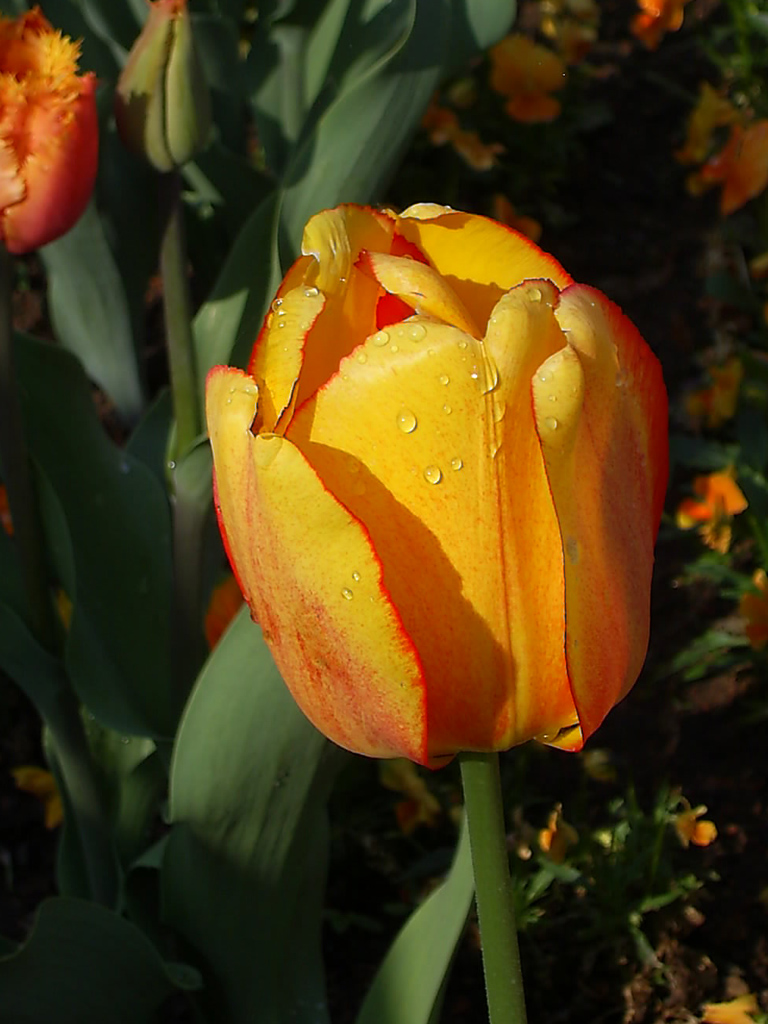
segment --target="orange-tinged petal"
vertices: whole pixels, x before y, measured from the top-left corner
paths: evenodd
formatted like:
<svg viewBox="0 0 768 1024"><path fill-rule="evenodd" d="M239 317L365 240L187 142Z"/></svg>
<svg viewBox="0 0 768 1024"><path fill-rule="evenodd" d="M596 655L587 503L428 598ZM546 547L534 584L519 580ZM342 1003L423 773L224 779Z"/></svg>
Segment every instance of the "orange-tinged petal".
<svg viewBox="0 0 768 1024"><path fill-rule="evenodd" d="M405 257L364 251L358 263L361 268L370 272L383 288L407 302L418 314L442 320L477 338L483 333L474 322L458 296L442 276L429 266Z"/></svg>
<svg viewBox="0 0 768 1024"><path fill-rule="evenodd" d="M732 126L729 139L722 151L708 161L701 169L698 176L703 184L722 183L720 206L722 215L731 214L763 191L768 183L768 120L763 119L754 122L746 127L738 124Z"/></svg>
<svg viewBox="0 0 768 1024"><path fill-rule="evenodd" d="M534 410L564 550L567 664L584 737L592 733L615 703L626 694L638 676L646 655L649 627L648 595L653 561L653 549L667 482L666 453L667 410L660 366L630 322L599 292L576 284L563 292L554 315L568 337L568 345L543 364L533 380Z"/></svg>
<svg viewBox="0 0 768 1024"><path fill-rule="evenodd" d="M705 1024L753 1024L760 1011L756 996L750 992L725 1002L704 1004L702 1020Z"/></svg>
<svg viewBox="0 0 768 1024"><path fill-rule="evenodd" d="M204 629L206 640L209 650L214 648L234 618L243 603L243 597L238 583L234 575L229 575L220 583L213 590L206 613L204 623Z"/></svg>
<svg viewBox="0 0 768 1024"><path fill-rule="evenodd" d="M363 525L332 495L295 445L273 433L254 436L250 429L256 412L256 388L252 378L244 372L217 366L208 376L207 411L214 462L217 507L227 546L254 618L259 622L281 673L290 684L297 701L317 727L342 746L382 757L401 755L427 763L424 690L419 659L382 583L381 563ZM254 545L253 537L270 538L267 544Z"/></svg>
<svg viewBox="0 0 768 1024"><path fill-rule="evenodd" d="M554 258L543 252L527 238L508 227L483 217L452 211L448 208L429 204L419 204L403 211L397 222L399 232L416 244L429 260L431 266L444 277L467 309L474 322L484 327L494 306L505 292L527 279L548 278L560 289L573 281Z"/></svg>
<svg viewBox="0 0 768 1024"><path fill-rule="evenodd" d="M298 446L331 492L366 526L383 567L385 586L422 660L427 688L428 745L432 757L463 749L500 749L538 734L552 734L574 722L575 712L566 676L563 650L564 610L562 563L557 527L532 416L528 381L538 365L565 342L550 308L530 297L525 285L495 313L486 346L451 326L419 317L388 331L387 345L372 337L344 362L339 373L297 413L285 436ZM504 350L498 368L493 364L497 349ZM535 619L519 610L537 608Z"/></svg>

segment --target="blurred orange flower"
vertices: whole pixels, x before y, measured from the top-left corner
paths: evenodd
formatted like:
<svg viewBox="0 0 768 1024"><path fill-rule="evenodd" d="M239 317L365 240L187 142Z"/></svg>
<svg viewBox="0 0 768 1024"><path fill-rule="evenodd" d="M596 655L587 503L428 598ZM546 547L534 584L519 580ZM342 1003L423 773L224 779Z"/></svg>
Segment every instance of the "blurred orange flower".
<svg viewBox="0 0 768 1024"><path fill-rule="evenodd" d="M432 103L422 119L422 126L427 132L434 146L450 143L456 152L475 170L486 171L495 166L497 155L505 150L501 143L484 144L477 133L462 129L455 113L449 109Z"/></svg>
<svg viewBox="0 0 768 1024"><path fill-rule="evenodd" d="M505 109L509 116L518 121L529 123L553 121L561 110L559 101L549 94L562 88L567 78L566 68L560 57L549 49L536 43L527 36L515 33L508 36L490 49L491 70L490 83L495 90L507 98Z"/></svg>
<svg viewBox="0 0 768 1024"><path fill-rule="evenodd" d="M739 605L740 614L746 621L746 634L752 649L761 650L768 644L768 576L762 567L754 573L752 580L753 586L757 592L748 592L742 595Z"/></svg>
<svg viewBox="0 0 768 1024"><path fill-rule="evenodd" d="M688 181L687 186L692 193L696 194L713 185L721 184L720 211L725 216L733 213L762 192L768 184L768 119L759 119L745 127L740 124L732 124L729 138L724 148L704 164Z"/></svg>
<svg viewBox="0 0 768 1024"><path fill-rule="evenodd" d="M684 8L690 0L637 0L640 11L631 22L630 31L649 49L656 49L664 34L668 32L678 31L682 26L684 18Z"/></svg>
<svg viewBox="0 0 768 1024"><path fill-rule="evenodd" d="M675 517L678 527L686 530L700 523L699 532L705 544L713 550L723 553L728 551L732 537L730 522L733 516L743 512L748 506L748 502L730 472L723 471L707 475L696 477L693 484L693 489L698 498L686 498L678 507Z"/></svg>
<svg viewBox="0 0 768 1024"><path fill-rule="evenodd" d="M243 597L234 575L230 574L214 588L205 616L204 628L206 640L209 650L213 649L216 645L243 603Z"/></svg>
<svg viewBox="0 0 768 1024"><path fill-rule="evenodd" d="M96 80L93 74L78 76L79 45L52 28L38 6L14 19L0 17L0 236L11 253L21 254L53 241L71 228L84 211L95 183L98 152L98 122L95 98Z"/></svg>
<svg viewBox="0 0 768 1024"><path fill-rule="evenodd" d="M709 153L713 134L716 128L731 124L737 119L738 113L731 103L707 82L703 82L700 86L698 102L688 117L686 139L683 147L674 153L675 159L685 165L704 163Z"/></svg>
<svg viewBox="0 0 768 1024"><path fill-rule="evenodd" d="M542 225L533 218L523 215L519 215L507 197L500 193L496 193L493 197L493 218L530 238L533 242L538 242L542 233Z"/></svg>
<svg viewBox="0 0 768 1024"><path fill-rule="evenodd" d="M704 420L709 429L716 429L735 415L740 387L744 372L743 364L740 357L733 355L720 367L709 367L708 371L712 381L709 386L689 392L685 399L685 407L688 414L697 425Z"/></svg>
<svg viewBox="0 0 768 1024"><path fill-rule="evenodd" d="M682 800L686 807L674 818L674 826L681 843L687 848L690 843L702 847L710 845L717 837L717 829L713 822L706 820L699 820L707 810L706 806L700 805L695 808L691 808L687 800Z"/></svg>
<svg viewBox="0 0 768 1024"><path fill-rule="evenodd" d="M413 763L405 758L396 758L381 762L379 769L379 777L382 785L391 790L404 794L408 798L397 803L395 812L399 826L404 835L409 835L420 825L433 826L443 812L440 803L431 791Z"/></svg>
<svg viewBox="0 0 768 1024"><path fill-rule="evenodd" d="M44 824L47 829L55 829L63 820L63 808L61 798L54 777L50 771L34 766L21 766L13 769L11 773L18 789L36 797L42 802L44 809Z"/></svg>
<svg viewBox="0 0 768 1024"><path fill-rule="evenodd" d="M578 834L574 828L563 819L561 805L557 805L550 815L547 827L539 832L539 846L549 857L555 863L559 864L563 862L570 847L576 845L578 841Z"/></svg>
<svg viewBox="0 0 768 1024"><path fill-rule="evenodd" d="M755 1018L759 1012L759 1008L756 996L750 992L725 1002L717 1003L708 1003L704 1005L702 1020L705 1024L754 1024Z"/></svg>
<svg viewBox="0 0 768 1024"><path fill-rule="evenodd" d="M6 487L0 483L0 525L7 535L12 537L14 531L7 491Z"/></svg>

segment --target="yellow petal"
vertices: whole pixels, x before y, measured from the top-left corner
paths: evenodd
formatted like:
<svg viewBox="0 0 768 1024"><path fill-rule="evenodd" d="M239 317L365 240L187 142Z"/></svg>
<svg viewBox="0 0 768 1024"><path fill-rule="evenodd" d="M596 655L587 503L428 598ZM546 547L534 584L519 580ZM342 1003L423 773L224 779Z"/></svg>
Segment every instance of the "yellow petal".
<svg viewBox="0 0 768 1024"><path fill-rule="evenodd" d="M629 322L598 291L575 285L563 292L555 315L569 338L569 347L546 362L533 381L535 415L565 553L565 577L568 669L585 739L636 680L646 654L649 623L649 597L654 542L666 485L666 401L659 365Z"/></svg>
<svg viewBox="0 0 768 1024"><path fill-rule="evenodd" d="M487 346L454 327L419 317L377 333L341 364L340 372L297 413L286 435L301 450L330 491L366 526L383 567L384 583L421 658L426 679L429 752L433 757L463 749L500 749L540 733L556 732L576 718L565 671L563 573L558 531L531 411L530 378L536 367L565 342L550 308L531 296L527 286L494 315Z"/></svg>
<svg viewBox="0 0 768 1024"><path fill-rule="evenodd" d="M418 656L383 586L379 560L365 528L329 492L295 445L273 433L254 436L250 429L256 412L256 386L244 372L219 366L210 372L207 387L207 414L214 460L217 508L227 548L254 618L259 622L280 671L300 707L320 730L346 748L379 757L402 756L427 763L424 690Z"/></svg>
<svg viewBox="0 0 768 1024"><path fill-rule="evenodd" d="M504 293L527 279L547 278L560 289L571 283L571 278L554 258L543 252L528 239L510 228L486 218L452 211L428 203L407 209L397 220L397 230L424 253L433 268L442 275L467 309L473 321L484 329L493 308Z"/></svg>
<svg viewBox="0 0 768 1024"><path fill-rule="evenodd" d="M445 280L430 267L407 257L400 257L387 254L366 252L362 257L361 264L368 269L385 290L407 302L417 313L441 320L454 326L474 337L481 337L483 333L474 322L461 301Z"/></svg>

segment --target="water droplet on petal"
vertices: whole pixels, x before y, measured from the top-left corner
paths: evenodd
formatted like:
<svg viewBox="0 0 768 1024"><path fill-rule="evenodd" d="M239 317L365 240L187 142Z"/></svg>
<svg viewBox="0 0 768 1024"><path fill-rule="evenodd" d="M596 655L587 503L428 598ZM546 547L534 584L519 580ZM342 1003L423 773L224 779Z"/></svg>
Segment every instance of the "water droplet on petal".
<svg viewBox="0 0 768 1024"><path fill-rule="evenodd" d="M382 347L388 344L389 340L389 333L385 330L381 330L372 336L371 340L373 344L378 347Z"/></svg>
<svg viewBox="0 0 768 1024"><path fill-rule="evenodd" d="M444 404L442 408L443 408L443 412L448 415L450 415L452 411L452 407L448 404Z"/></svg>
<svg viewBox="0 0 768 1024"><path fill-rule="evenodd" d="M425 468L423 475L426 481L431 484L438 484L442 478L442 473L438 466L434 465L430 465Z"/></svg>
<svg viewBox="0 0 768 1024"><path fill-rule="evenodd" d="M412 341L417 342L424 339L426 335L426 328L421 324L414 324L409 327L408 336Z"/></svg>
<svg viewBox="0 0 768 1024"><path fill-rule="evenodd" d="M392 344L391 348L391 352L396 354L399 350L399 346L395 344Z"/></svg>
<svg viewBox="0 0 768 1024"><path fill-rule="evenodd" d="M276 298L271 305L272 310L276 312L279 310L283 303L283 298Z"/></svg>
<svg viewBox="0 0 768 1024"><path fill-rule="evenodd" d="M451 468L455 471L461 470L463 467L463 462L461 458L456 457L451 460Z"/></svg>
<svg viewBox="0 0 768 1024"><path fill-rule="evenodd" d="M357 362L361 364L365 364L368 358L367 354L362 350L357 356Z"/></svg>
<svg viewBox="0 0 768 1024"><path fill-rule="evenodd" d="M443 374L438 378L441 385L447 386L450 382L450 378L447 374Z"/></svg>
<svg viewBox="0 0 768 1024"><path fill-rule="evenodd" d="M417 426L417 420L415 415L408 409L404 408L397 414L396 421L398 428L403 432L408 434L413 432Z"/></svg>
<svg viewBox="0 0 768 1024"><path fill-rule="evenodd" d="M467 344L466 340L460 340L458 343L458 347L460 350L464 350L467 348Z"/></svg>
<svg viewBox="0 0 768 1024"><path fill-rule="evenodd" d="M341 591L342 597L346 600L352 600L353 596L353 591L345 586Z"/></svg>
<svg viewBox="0 0 768 1024"><path fill-rule="evenodd" d="M556 402L557 400L557 395L553 394L551 394L547 397L550 402Z"/></svg>
<svg viewBox="0 0 768 1024"><path fill-rule="evenodd" d="M533 302L540 302L542 298L542 294L541 290L537 287L533 286L528 289L526 293L528 298Z"/></svg>
<svg viewBox="0 0 768 1024"><path fill-rule="evenodd" d="M305 297L310 298L317 296L319 292L318 288L313 286L305 287L304 292Z"/></svg>
<svg viewBox="0 0 768 1024"><path fill-rule="evenodd" d="M361 578L361 576L359 572L356 571L352 573L352 578L355 582L359 582Z"/></svg>
<svg viewBox="0 0 768 1024"><path fill-rule="evenodd" d="M555 431L559 426L559 421L554 417L547 417L544 421L544 425L550 430Z"/></svg>
<svg viewBox="0 0 768 1024"><path fill-rule="evenodd" d="M540 382L545 383L548 381L554 381L554 373L543 371L539 373L538 378Z"/></svg>

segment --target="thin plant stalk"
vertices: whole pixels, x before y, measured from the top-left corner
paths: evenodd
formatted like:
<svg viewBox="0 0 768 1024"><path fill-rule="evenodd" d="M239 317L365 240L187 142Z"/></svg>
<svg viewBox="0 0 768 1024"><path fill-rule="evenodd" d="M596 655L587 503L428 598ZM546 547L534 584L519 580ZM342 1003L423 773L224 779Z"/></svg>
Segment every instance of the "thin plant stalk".
<svg viewBox="0 0 768 1024"><path fill-rule="evenodd" d="M470 840L490 1024L526 1024L526 1014L505 830L498 757L497 753L464 753L459 756Z"/></svg>

